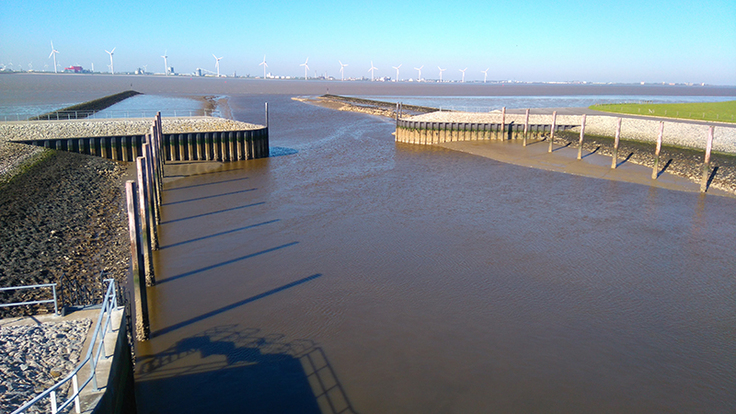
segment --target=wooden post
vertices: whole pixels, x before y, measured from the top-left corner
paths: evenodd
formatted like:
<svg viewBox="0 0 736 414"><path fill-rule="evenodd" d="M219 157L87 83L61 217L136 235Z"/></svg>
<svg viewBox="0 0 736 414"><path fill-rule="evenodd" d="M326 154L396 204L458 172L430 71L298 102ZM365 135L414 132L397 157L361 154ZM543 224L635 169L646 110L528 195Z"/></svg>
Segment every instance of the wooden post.
<svg viewBox="0 0 736 414"><path fill-rule="evenodd" d="M615 136L612 160L611 168L614 169L617 167L617 158L620 139L620 133L622 121L622 118L618 118Z"/></svg>
<svg viewBox="0 0 736 414"><path fill-rule="evenodd" d="M266 101L265 106L265 127L268 128L269 126L269 117L268 104Z"/></svg>
<svg viewBox="0 0 736 414"><path fill-rule="evenodd" d="M652 179L657 179L658 175L660 159L660 155L663 138L664 121L661 121L659 131L655 152L655 157L654 164L652 172Z"/></svg>
<svg viewBox="0 0 736 414"><path fill-rule="evenodd" d="M152 250L158 250L157 224L160 223L160 205L157 199L156 190L157 184L155 178L155 173L152 152L152 146L146 144L144 147L144 156L146 159L145 167L147 172L147 182L149 185L147 189L147 195L149 196L147 205L149 213L148 217L151 246Z"/></svg>
<svg viewBox="0 0 736 414"><path fill-rule="evenodd" d="M139 219L136 207L137 191L135 181L129 180L126 184L127 205L129 230L131 250L131 267L134 289L135 327L136 338L140 341L145 341L149 339L150 333L150 325L148 312L147 295L145 283L145 275L143 272L144 265L140 247L140 235Z"/></svg>
<svg viewBox="0 0 736 414"><path fill-rule="evenodd" d="M528 135L529 129L529 124L530 110L528 107L525 112L525 123L524 127L523 144L524 147L527 146Z"/></svg>
<svg viewBox="0 0 736 414"><path fill-rule="evenodd" d="M155 285L155 278L153 274L153 267L150 231L150 222L149 207L151 202L149 178L147 168L147 160L142 157L136 158L137 176L137 186L139 190L138 199L138 204L140 221L141 249L143 251L144 263L144 269L146 286L151 286Z"/></svg>
<svg viewBox="0 0 736 414"><path fill-rule="evenodd" d="M700 190L702 194L707 191L707 183L711 172L710 167L710 161L712 146L714 135L714 126L710 126L709 128L706 146L704 162L703 167L703 174L701 182L701 186Z"/></svg>
<svg viewBox="0 0 736 414"><path fill-rule="evenodd" d="M551 124L550 138L548 150L548 153L551 153L553 149L554 135L556 127L556 121L557 111L553 111L552 126Z"/></svg>
<svg viewBox="0 0 736 414"><path fill-rule="evenodd" d="M500 136L502 140L505 140L505 121L506 111L506 107L503 107L502 110L502 116L501 123Z"/></svg>
<svg viewBox="0 0 736 414"><path fill-rule="evenodd" d="M579 146L578 150L577 159L580 160L582 159L582 152L584 139L586 122L586 114L582 115L581 125L581 129L579 141Z"/></svg>

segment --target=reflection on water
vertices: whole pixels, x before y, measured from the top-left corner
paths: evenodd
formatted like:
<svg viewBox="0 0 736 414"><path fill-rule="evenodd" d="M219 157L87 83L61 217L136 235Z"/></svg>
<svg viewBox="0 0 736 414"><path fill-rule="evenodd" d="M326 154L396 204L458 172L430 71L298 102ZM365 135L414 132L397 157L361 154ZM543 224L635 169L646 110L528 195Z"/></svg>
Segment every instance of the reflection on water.
<svg viewBox="0 0 736 414"><path fill-rule="evenodd" d="M158 285L149 291L153 339L137 346L141 361L163 360L174 351L200 350L195 361L181 360L182 371L212 361L233 384L252 385L252 370L229 371L222 361L263 365L258 370L277 389L305 378L295 363L280 365L247 346L240 360L239 346L197 337L202 332L224 326L244 326L283 334L287 342L305 337L329 356L330 370L357 412L733 412L736 405L733 281L736 200L692 194L524 168L443 149L395 144L391 120L324 109L292 101L288 97L233 95L229 101L235 120L259 121L265 100L271 109L271 145L295 151L288 156L228 164L203 174L179 173L166 190L160 234L163 249L156 254ZM180 412L177 400L160 410L155 395L177 381L176 371L152 364L144 375L155 380L138 382L140 412ZM301 394L304 410L312 409L318 393L312 400ZM191 381L207 390L207 379ZM201 351L211 345L226 352Z"/></svg>

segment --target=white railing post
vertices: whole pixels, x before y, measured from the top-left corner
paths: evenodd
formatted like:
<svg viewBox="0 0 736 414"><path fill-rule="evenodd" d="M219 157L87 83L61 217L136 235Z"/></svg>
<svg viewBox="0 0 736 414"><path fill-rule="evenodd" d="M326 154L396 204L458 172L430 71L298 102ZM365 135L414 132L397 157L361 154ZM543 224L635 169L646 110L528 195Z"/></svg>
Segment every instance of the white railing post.
<svg viewBox="0 0 736 414"><path fill-rule="evenodd" d="M56 414L57 413L57 409L56 392L54 391L53 390L50 394L51 412L52 414Z"/></svg>
<svg viewBox="0 0 736 414"><path fill-rule="evenodd" d="M74 399L75 410L77 414L81 413L80 401L79 397L79 393L78 378L77 374L75 374L72 379L73 391L75 396Z"/></svg>

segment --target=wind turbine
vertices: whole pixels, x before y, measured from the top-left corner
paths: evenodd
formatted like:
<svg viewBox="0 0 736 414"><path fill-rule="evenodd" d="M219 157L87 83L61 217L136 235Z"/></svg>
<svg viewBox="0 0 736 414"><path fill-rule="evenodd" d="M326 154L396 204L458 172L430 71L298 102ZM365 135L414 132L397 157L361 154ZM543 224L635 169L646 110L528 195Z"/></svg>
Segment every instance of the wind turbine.
<svg viewBox="0 0 736 414"><path fill-rule="evenodd" d="M116 48L116 47L109 51L106 50L104 51L110 55L110 57L111 65L110 63L111 74L114 74L113 57L114 52Z"/></svg>
<svg viewBox="0 0 736 414"><path fill-rule="evenodd" d="M217 56L213 54L213 56L216 60L216 65L217 77L220 77L220 68L219 61L224 57L217 58L219 57L215 57Z"/></svg>
<svg viewBox="0 0 736 414"><path fill-rule="evenodd" d="M164 72L167 77L169 73L169 69L167 60L168 56L167 55L167 51L165 51L165 54L161 56L164 60L165 68L165 72Z"/></svg>
<svg viewBox="0 0 736 414"><path fill-rule="evenodd" d="M416 68L413 69L418 70L418 80L417 80L418 82L421 81L421 71L423 67L423 65L418 68L414 67Z"/></svg>
<svg viewBox="0 0 736 414"><path fill-rule="evenodd" d="M481 73L484 73L484 83L486 83L487 78L487 74L490 68L485 69L487 70L481 71Z"/></svg>
<svg viewBox="0 0 736 414"><path fill-rule="evenodd" d="M305 63L298 65L300 66L304 66L305 68L305 80L309 79L308 78L308 68L309 70L308 61L308 56L305 61Z"/></svg>
<svg viewBox="0 0 736 414"><path fill-rule="evenodd" d="M398 82L399 78L399 69L402 65L401 63L400 65L396 67L391 67L395 69L396 69L396 77L395 82Z"/></svg>
<svg viewBox="0 0 736 414"><path fill-rule="evenodd" d="M54 48L53 43L51 40L51 46L52 50L49 56L49 58L53 57L54 63L54 69L55 73L59 73L57 72L56 55L56 54L60 53Z"/></svg>
<svg viewBox="0 0 736 414"><path fill-rule="evenodd" d="M266 76L266 69L268 66L266 62L266 59L265 54L263 60L259 65L259 66L263 66L264 73L263 77L265 80Z"/></svg>
<svg viewBox="0 0 736 414"><path fill-rule="evenodd" d="M460 81L464 83L465 73L467 71L467 67L464 69L463 69L458 70L462 72L462 80L463 81Z"/></svg>
<svg viewBox="0 0 736 414"><path fill-rule="evenodd" d="M442 68L438 66L439 72L439 76L440 74L439 78L440 84L443 80L442 75L442 73L446 70L448 69L442 69Z"/></svg>
<svg viewBox="0 0 736 414"><path fill-rule="evenodd" d="M341 76L341 80L345 81L344 80L344 67L348 66L348 64L343 64L340 60L339 63L341 67L340 70Z"/></svg>
<svg viewBox="0 0 736 414"><path fill-rule="evenodd" d="M371 72L371 81L374 81L374 71L378 69L377 68L373 66L373 62L371 60L371 69L370 67L369 72Z"/></svg>

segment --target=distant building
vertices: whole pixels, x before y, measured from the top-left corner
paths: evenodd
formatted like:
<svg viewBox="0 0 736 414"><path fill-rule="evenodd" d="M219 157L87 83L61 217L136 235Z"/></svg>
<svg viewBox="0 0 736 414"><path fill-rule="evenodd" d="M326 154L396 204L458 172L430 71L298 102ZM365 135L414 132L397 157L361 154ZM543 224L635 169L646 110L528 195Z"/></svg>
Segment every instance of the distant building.
<svg viewBox="0 0 736 414"><path fill-rule="evenodd" d="M84 71L85 70L81 67L83 66L71 66L64 69L65 72L76 73L83 73Z"/></svg>

